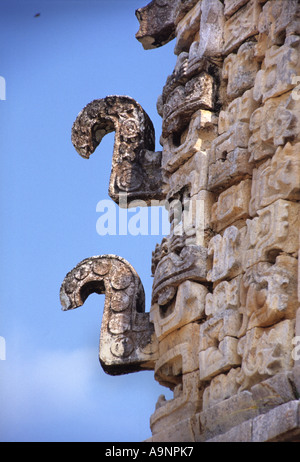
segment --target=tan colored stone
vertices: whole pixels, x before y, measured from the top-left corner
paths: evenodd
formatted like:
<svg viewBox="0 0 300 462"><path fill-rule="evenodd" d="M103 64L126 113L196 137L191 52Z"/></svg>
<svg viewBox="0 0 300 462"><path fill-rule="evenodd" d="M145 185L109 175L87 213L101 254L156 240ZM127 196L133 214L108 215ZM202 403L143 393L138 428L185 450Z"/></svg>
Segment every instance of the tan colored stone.
<svg viewBox="0 0 300 462"><path fill-rule="evenodd" d="M255 418L252 423L253 430L252 441L253 443L266 442L299 442L300 438L299 418L300 410L300 406L299 399L283 404L270 411Z"/></svg>
<svg viewBox="0 0 300 462"><path fill-rule="evenodd" d="M201 5L200 34L197 53L199 58L206 57L212 59L217 59L221 56L223 47L223 36L225 20L223 13L224 7L220 0L202 0Z"/></svg>
<svg viewBox="0 0 300 462"><path fill-rule="evenodd" d="M220 187L226 187L237 182L244 175L251 173L252 171L248 164L248 155L247 150L251 133L249 127L250 118L257 107L257 103L253 100L253 89L247 91L240 97L231 102L228 107L220 112L218 128L220 135L213 140L209 153L209 172L208 185L210 190L217 189ZM216 175L221 178L216 178Z"/></svg>
<svg viewBox="0 0 300 462"><path fill-rule="evenodd" d="M295 389L293 381L293 374L287 371L287 372L278 373L270 378L251 387L251 391L253 398L257 404L259 409L260 413L264 413L267 411L284 403L295 400L298 396L295 392Z"/></svg>
<svg viewBox="0 0 300 462"><path fill-rule="evenodd" d="M141 199L144 205L150 203L152 199L163 199L162 189L161 164L161 152L154 152L155 144L155 135L153 125L148 115L135 100L127 96L112 95L102 99L97 99L86 105L78 115L72 127L72 142L77 152L84 158L89 158L106 134L116 131L111 173L109 184L109 195L119 205L122 201L125 194L128 202Z"/></svg>
<svg viewBox="0 0 300 462"><path fill-rule="evenodd" d="M250 37L257 34L258 30L258 21L261 8L257 0L251 0L244 6L234 13L226 22L224 28L224 53L228 54L239 47L244 41Z"/></svg>
<svg viewBox="0 0 300 462"><path fill-rule="evenodd" d="M181 133L189 124L191 116L199 109L214 110L215 104L215 84L214 79L211 75L204 71L192 78L187 83L178 86L172 91L168 95L163 107L163 119L162 134L163 138L167 137L172 133Z"/></svg>
<svg viewBox="0 0 300 462"><path fill-rule="evenodd" d="M166 426L160 431L154 434L149 442L159 443L162 442L167 442L182 443L199 441L195 439L195 430L194 417L186 419L177 421L172 425L170 427ZM188 454L188 451L185 453Z"/></svg>
<svg viewBox="0 0 300 462"><path fill-rule="evenodd" d="M229 398L234 395L238 392L239 386L236 381L236 376L240 373L240 368L233 368L226 374L222 374L218 375L212 379L208 387L204 389L203 398L203 410L205 410L216 405L217 404L222 401Z"/></svg>
<svg viewBox="0 0 300 462"><path fill-rule="evenodd" d="M209 160L210 164L214 163L220 159L224 161L229 153L233 151L237 148L247 148L249 140L250 135L249 124L245 122L238 121L227 131L219 136L212 142L211 149L209 153Z"/></svg>
<svg viewBox="0 0 300 462"><path fill-rule="evenodd" d="M203 429L203 436L205 441L217 435L227 432L232 428L237 426L248 420L258 416L258 409L250 391L244 391L236 394L231 397L212 406L202 411L199 416L201 425Z"/></svg>
<svg viewBox="0 0 300 462"><path fill-rule="evenodd" d="M166 188L166 194L167 200L172 200L176 193L182 190L186 187L189 191L190 195L193 196L198 193L198 192L207 188L208 162L208 156L206 152L200 151L196 153L187 161L174 172L170 174L164 173L164 179L168 186L168 191Z"/></svg>
<svg viewBox="0 0 300 462"><path fill-rule="evenodd" d="M247 179L237 185L233 185L222 193L220 195L217 202L212 206L211 215L211 223L212 227L216 232L220 232L221 230L239 220L245 219L249 217L249 205L251 190L251 180Z"/></svg>
<svg viewBox="0 0 300 462"><path fill-rule="evenodd" d="M270 98L279 96L295 87L295 79L300 73L300 37L295 35L287 37L284 45L280 47L274 45L269 49L266 50L265 58L262 70L258 71L256 76L254 90L254 98L255 100L263 103Z"/></svg>
<svg viewBox="0 0 300 462"><path fill-rule="evenodd" d="M113 255L103 255L85 259L81 262L67 274L62 284L60 292L61 303L64 310L74 309L83 305L87 297L92 293L105 294L105 303L101 327L99 351L99 358L104 371L112 375L116 375L143 370L153 370L158 351L157 339L154 334L153 324L149 321L149 313L145 313L145 299L143 286L138 275L132 266L123 258Z"/></svg>
<svg viewBox="0 0 300 462"><path fill-rule="evenodd" d="M205 298L208 291L206 287L198 283L188 280L179 285L177 292L174 308L170 310L168 307L160 306L156 304L151 307L150 316L151 323L153 322L156 334L159 341L171 332L191 322L197 321L204 316L205 304Z"/></svg>
<svg viewBox="0 0 300 462"><path fill-rule="evenodd" d="M240 8L246 4L249 0L225 0L224 5L225 3L225 8L224 13L226 17L230 17L231 16Z"/></svg>
<svg viewBox="0 0 300 462"><path fill-rule="evenodd" d="M195 6L191 9L177 25L176 30L176 44L174 50L174 54L178 55L183 51L188 51L190 46L194 39L195 34L199 31L200 24L201 6L201 2L197 2Z"/></svg>
<svg viewBox="0 0 300 462"><path fill-rule="evenodd" d="M240 305L239 295L240 291L240 284L241 276L238 276L230 281L223 281L218 284L214 288L212 293L208 293L206 296L205 314L208 316L212 316L217 315L223 312L228 309L238 309Z"/></svg>
<svg viewBox="0 0 300 462"><path fill-rule="evenodd" d="M251 154L250 158L250 162L256 162L266 157L272 156L275 152L277 147L285 145L287 141L298 141L300 130L300 108L292 93L289 92L275 98L268 99L263 106L256 110L252 115L250 121L250 129L252 134L249 140L248 150Z"/></svg>
<svg viewBox="0 0 300 462"><path fill-rule="evenodd" d="M220 135L232 129L232 126L239 121L249 123L252 114L258 107L258 103L254 100L253 95L253 89L249 89L243 93L243 95L235 99L229 104L227 108L220 111L218 123L218 132Z"/></svg>
<svg viewBox="0 0 300 462"><path fill-rule="evenodd" d="M274 262L277 255L282 252L292 254L298 252L299 238L299 218L300 204L280 199L263 209L257 211L258 216L252 220L247 220L247 231L245 239L245 250L243 256L245 269L259 262L265 261Z"/></svg>
<svg viewBox="0 0 300 462"><path fill-rule="evenodd" d="M163 305L171 300L167 296L163 302L165 292L170 290L170 288L174 287L173 296L176 291L176 287L186 280L191 279L195 281L204 282L206 278L207 268L207 250L204 246L190 245L185 245L186 235L171 235L164 240L163 245L158 246L153 254L152 263L152 269L154 276L152 294L152 304L157 303L160 298L159 304Z"/></svg>
<svg viewBox="0 0 300 462"><path fill-rule="evenodd" d="M175 385L181 383L181 376L190 372L196 371L199 367L198 360L199 331L199 327L197 323L191 323L171 333L162 339L159 344L159 357L156 362L154 375L156 380L162 385L166 386L173 389Z"/></svg>
<svg viewBox="0 0 300 462"><path fill-rule="evenodd" d="M220 281L226 278L233 278L242 272L242 256L241 254L243 241L245 233L245 228L238 230L235 226L231 226L225 230L223 236L219 234L215 236L210 240L208 248L208 265L207 280L214 282Z"/></svg>
<svg viewBox="0 0 300 462"><path fill-rule="evenodd" d="M189 417L193 417L201 409L202 399L202 391L198 372L192 372L182 376L182 382L174 388L174 397L170 400L166 400L164 396L160 397L156 406L156 410L152 415L150 419L150 426L154 437L160 433L164 433L169 429L174 431L174 428L179 422L184 421ZM176 433L168 436L170 438L174 441L180 441L182 437L182 429L177 429ZM176 436L179 439L172 439Z"/></svg>
<svg viewBox="0 0 300 462"><path fill-rule="evenodd" d="M258 28L259 32L257 48L257 56L263 60L266 51L274 45L282 45L286 37L293 35L299 35L300 33L299 19L300 9L298 0L269 0L263 7L262 12L259 18Z"/></svg>
<svg viewBox="0 0 300 462"><path fill-rule="evenodd" d="M243 94L247 90L248 90L254 86L256 75L259 70L259 65L255 58L255 52L256 46L255 42L244 42L239 48L236 54L232 53L224 60L222 76L224 79L228 81L227 88L227 95L231 100Z"/></svg>
<svg viewBox="0 0 300 462"><path fill-rule="evenodd" d="M245 336L240 339L238 345L238 353L242 358L240 375L237 379L241 386L241 389L246 389L263 380L280 372L291 370L293 364L292 353L293 346L292 341L294 334L294 321L290 320L284 320L273 327L263 328L255 327L247 332Z"/></svg>
<svg viewBox="0 0 300 462"><path fill-rule="evenodd" d="M236 148L227 154L225 153L223 157L211 163L208 169L208 180L207 189L214 192L221 191L231 186L231 185L239 183L243 179L251 177L252 173L253 167L249 162L250 156L248 149L240 148Z"/></svg>
<svg viewBox="0 0 300 462"><path fill-rule="evenodd" d="M237 337L241 324L241 316L236 309L226 309L225 311L221 312L205 321L200 326L200 332L199 351L203 351L210 347L218 346L223 339L228 336Z"/></svg>
<svg viewBox="0 0 300 462"><path fill-rule="evenodd" d="M240 311L243 315L243 324L238 335L241 336L245 334L247 329L251 329L254 327L266 327L276 323L284 319L295 319L296 311L298 306L297 297L297 282L296 278L297 266L297 259L285 255L281 255L277 257L275 264L265 263L259 263L249 268L243 276L241 284L241 306Z"/></svg>
<svg viewBox="0 0 300 462"><path fill-rule="evenodd" d="M257 168L253 170L253 178L252 183L251 198L249 206L249 212L251 216L255 216L258 210L279 199L283 199L295 201L300 199L300 159L299 155L300 149L300 142L293 146L289 142L283 147L279 147L272 158L268 160Z"/></svg>
<svg viewBox="0 0 300 462"><path fill-rule="evenodd" d="M176 140L173 134L162 140L163 145L162 162L162 167L166 173L172 173L191 158L194 155L198 153L203 153L202 157L206 155L206 151L216 133L216 118L212 112L200 109L193 114L190 120L187 131L183 135L180 140ZM201 170L204 169L204 176L205 174L205 162L203 158L201 165ZM186 167L191 172L192 168ZM206 183L202 180L203 185Z"/></svg>
<svg viewBox="0 0 300 462"><path fill-rule="evenodd" d="M237 353L238 340L235 338L240 328L241 322L241 317L237 311L228 309L219 315L212 318L200 325L199 361L200 380L208 380L221 373L229 370L232 366L236 366L240 364L241 359Z"/></svg>
<svg viewBox="0 0 300 462"><path fill-rule="evenodd" d="M224 443L228 442L232 443L251 442L252 440L252 423L253 421L250 417L249 419L233 427L229 430L210 439L206 440L206 442L219 443Z"/></svg>
<svg viewBox="0 0 300 462"><path fill-rule="evenodd" d="M210 228L211 218L211 211L215 198L213 193L205 190L202 190L191 197L187 197L183 204L183 211L182 222L178 226L182 225L184 232L186 236L185 243L188 246L193 245L202 246L206 246L211 236Z"/></svg>

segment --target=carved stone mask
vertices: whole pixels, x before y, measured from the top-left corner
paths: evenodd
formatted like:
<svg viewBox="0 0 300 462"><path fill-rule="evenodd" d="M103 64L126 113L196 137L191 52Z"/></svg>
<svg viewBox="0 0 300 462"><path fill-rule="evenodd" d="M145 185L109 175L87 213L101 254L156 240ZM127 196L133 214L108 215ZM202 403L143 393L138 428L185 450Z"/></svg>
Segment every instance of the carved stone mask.
<svg viewBox="0 0 300 462"><path fill-rule="evenodd" d="M163 0L153 0L146 6L137 10L136 11L136 15L140 24L140 28L135 37L142 43L144 49L151 49L159 47L167 43L175 37L174 13L177 5L177 1Z"/></svg>

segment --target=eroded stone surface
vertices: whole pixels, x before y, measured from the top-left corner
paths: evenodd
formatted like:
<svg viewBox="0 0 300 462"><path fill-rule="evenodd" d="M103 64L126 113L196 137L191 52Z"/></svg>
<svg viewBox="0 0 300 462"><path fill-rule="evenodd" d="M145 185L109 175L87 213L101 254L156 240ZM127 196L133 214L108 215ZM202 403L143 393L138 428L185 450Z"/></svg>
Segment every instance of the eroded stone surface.
<svg viewBox="0 0 300 462"><path fill-rule="evenodd" d="M145 299L143 286L136 272L128 262L120 257L112 255L105 255L88 258L82 261L71 271L67 274L61 286L60 297L63 310L68 310L80 307L91 293L105 294L105 302L101 327L99 357L103 369L109 374L116 375L148 369L153 369L157 351L157 345L153 325L149 320L149 313L145 313Z"/></svg>
<svg viewBox="0 0 300 462"><path fill-rule="evenodd" d="M109 96L105 98L92 101L79 113L73 125L72 132L72 142L78 153L85 158L89 158L106 134L115 131L115 139L111 175L109 185L109 195L117 203L122 202L121 197L125 195L128 201L141 199L147 203L154 199L162 199L162 182L160 169L161 161L161 152L154 152L155 138L153 125L149 117L137 102L128 96Z"/></svg>
<svg viewBox="0 0 300 462"><path fill-rule="evenodd" d="M162 119L162 154L154 151L154 133L147 115L135 101L127 97L109 97L89 105L77 135L80 154L89 155L107 132L116 131L110 192L115 200L124 193L151 203L151 199L163 198L169 212L170 232L153 251L152 264L153 285L150 316L132 297L134 287L140 287L135 274L116 257L115 269L111 271L112 259L107 257L78 266L67 280L62 298L66 306L72 306L76 297L81 301L93 291L106 294L102 329L108 333L107 345L102 348L105 358L118 374L146 368L154 369L155 380L174 391L174 398L168 401L161 395L151 418L152 442L175 441L299 441L300 433L298 398L300 393L299 350L297 340L300 334L299 221L300 180L299 159L300 108L299 73L300 3L295 0L154 0L136 12L141 25L137 37L145 49L156 48L173 39L177 60L157 101L157 110Z"/></svg>

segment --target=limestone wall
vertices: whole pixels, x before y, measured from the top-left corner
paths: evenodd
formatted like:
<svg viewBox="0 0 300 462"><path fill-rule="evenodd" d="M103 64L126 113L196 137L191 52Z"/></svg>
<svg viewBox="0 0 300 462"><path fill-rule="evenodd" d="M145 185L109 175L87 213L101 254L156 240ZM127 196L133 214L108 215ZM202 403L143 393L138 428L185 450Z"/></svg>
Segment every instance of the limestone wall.
<svg viewBox="0 0 300 462"><path fill-rule="evenodd" d="M156 103L162 119L162 163L165 196L170 201L189 202L194 209L191 220L187 226L170 211L171 233L153 253L152 265L154 278L152 307L150 313L158 341L159 354L155 366L155 380L175 391L174 398L167 402L163 396L159 397L155 411L151 417L152 441L264 441L297 438L300 375L297 366L297 336L300 332L297 291L297 261L299 244L300 154L300 95L297 85L300 81L300 4L293 0L204 0L174 3L167 17L173 17L177 63ZM149 49L151 31L148 24L147 43L138 35L145 47Z"/></svg>

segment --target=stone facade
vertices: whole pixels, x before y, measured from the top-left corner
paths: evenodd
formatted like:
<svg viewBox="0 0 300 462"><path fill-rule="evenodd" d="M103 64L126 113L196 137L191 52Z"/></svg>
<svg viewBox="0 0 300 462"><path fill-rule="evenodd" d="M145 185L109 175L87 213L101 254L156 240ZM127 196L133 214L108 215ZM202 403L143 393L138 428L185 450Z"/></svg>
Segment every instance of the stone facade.
<svg viewBox="0 0 300 462"><path fill-rule="evenodd" d="M108 131L116 131L109 195L119 204L122 193L151 205L151 199L167 200L171 225L170 234L154 249L152 257L153 289L150 313L145 313L142 283L129 263L116 256L93 257L84 261L68 274L60 291L64 309L80 306L91 292L106 293L105 311L101 327L100 360L107 373L119 374L152 368L156 381L174 391L171 401L160 395L150 422L153 442L216 441L300 441L300 351L300 280L298 275L300 214L300 96L298 85L300 81L300 3L296 0L155 0L135 13L141 25L136 37L146 50L160 46L173 39L177 62L158 98L157 109L162 118L161 152L155 152L152 123L143 109L129 97L110 97L90 103L79 115L73 127L73 144L81 155L88 157ZM188 213L176 214L176 204L188 204Z"/></svg>

